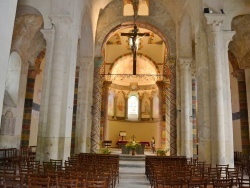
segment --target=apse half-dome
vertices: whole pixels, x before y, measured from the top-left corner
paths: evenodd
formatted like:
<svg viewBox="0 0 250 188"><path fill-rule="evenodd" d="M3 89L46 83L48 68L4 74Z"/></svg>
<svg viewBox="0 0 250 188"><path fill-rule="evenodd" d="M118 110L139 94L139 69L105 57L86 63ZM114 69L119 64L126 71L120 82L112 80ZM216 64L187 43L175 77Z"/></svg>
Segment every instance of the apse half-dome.
<svg viewBox="0 0 250 188"><path fill-rule="evenodd" d="M121 85L129 85L132 83L139 83L139 85L149 85L154 84L157 80L156 76L155 75L159 74L156 66L152 60L145 56L141 54L137 54L136 65L136 69L137 75L135 76L132 75L133 71L133 58L132 54L128 54L122 56L115 61L113 66L111 70L110 69L110 74L114 75L112 80L114 84Z"/></svg>

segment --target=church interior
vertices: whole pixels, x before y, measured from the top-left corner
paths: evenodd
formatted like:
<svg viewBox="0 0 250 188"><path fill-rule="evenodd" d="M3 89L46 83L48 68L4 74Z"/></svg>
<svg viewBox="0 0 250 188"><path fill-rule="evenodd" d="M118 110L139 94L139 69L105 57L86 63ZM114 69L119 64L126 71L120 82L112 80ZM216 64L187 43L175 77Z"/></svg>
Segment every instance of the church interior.
<svg viewBox="0 0 250 188"><path fill-rule="evenodd" d="M250 175L250 131L249 127L250 117L250 95L250 0L89 0L6 0L0 2L0 27L2 31L0 35L0 111L1 115L0 128L0 164L11 163L17 163L12 156L21 156L22 152L32 156L34 160L42 162L57 161L69 161L77 156L87 164L90 160L102 161L95 155L105 151L111 154L105 161L117 167L117 155L131 155L126 147L126 143L137 142L144 148L135 155L156 157L157 160L172 159L198 164L198 160L210 165L209 169L221 165L227 165L227 169L233 168L242 173L242 178ZM119 187L119 170L114 172L108 187ZM152 188L157 181L150 175L152 169L148 167L145 172ZM0 186L3 181L0 167ZM164 151L164 156L158 156L159 151ZM113 159L112 150L116 152Z"/></svg>

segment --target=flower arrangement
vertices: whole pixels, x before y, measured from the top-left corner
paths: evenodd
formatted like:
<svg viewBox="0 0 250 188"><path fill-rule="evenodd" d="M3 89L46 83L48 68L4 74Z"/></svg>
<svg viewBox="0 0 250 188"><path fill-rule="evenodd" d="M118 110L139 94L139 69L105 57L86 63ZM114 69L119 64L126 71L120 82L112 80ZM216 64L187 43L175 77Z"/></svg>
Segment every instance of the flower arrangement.
<svg viewBox="0 0 250 188"><path fill-rule="evenodd" d="M136 141L130 141L128 142L127 142L125 146L126 146L127 149L131 149L134 150L139 147L141 146L140 142Z"/></svg>
<svg viewBox="0 0 250 188"><path fill-rule="evenodd" d="M165 149L158 149L157 152L157 156L166 156L166 154L169 150L170 149L163 150Z"/></svg>
<svg viewBox="0 0 250 188"><path fill-rule="evenodd" d="M111 152L111 150L110 152L108 148L101 148L99 151L100 154L110 154Z"/></svg>

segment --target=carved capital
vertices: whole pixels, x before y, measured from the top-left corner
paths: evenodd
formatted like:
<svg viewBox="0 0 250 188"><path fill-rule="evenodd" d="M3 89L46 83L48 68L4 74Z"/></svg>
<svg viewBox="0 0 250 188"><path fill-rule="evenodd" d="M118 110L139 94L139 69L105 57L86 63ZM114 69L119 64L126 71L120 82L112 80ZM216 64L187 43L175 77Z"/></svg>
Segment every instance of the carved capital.
<svg viewBox="0 0 250 188"><path fill-rule="evenodd" d="M191 74L193 78L196 78L196 69L197 68L193 67L191 69Z"/></svg>
<svg viewBox="0 0 250 188"><path fill-rule="evenodd" d="M196 78L200 77L202 74L208 71L208 66L202 66L201 68L200 66L196 72Z"/></svg>
<svg viewBox="0 0 250 188"><path fill-rule="evenodd" d="M97 56L94 58L94 62L95 68L101 67L102 64L104 59L103 58L102 56Z"/></svg>
<svg viewBox="0 0 250 188"><path fill-rule="evenodd" d="M191 68L192 60L192 58L179 58L179 64L181 69L187 69L185 68L190 69Z"/></svg>
<svg viewBox="0 0 250 188"><path fill-rule="evenodd" d="M45 40L46 40L46 46L51 43L51 42L55 35L55 28L53 25L51 29L42 29L40 30L43 35Z"/></svg>
<svg viewBox="0 0 250 188"><path fill-rule="evenodd" d="M244 81L245 79L245 73L244 69L236 69L238 70L234 70L231 74L239 81Z"/></svg>
<svg viewBox="0 0 250 188"><path fill-rule="evenodd" d="M168 58L166 61L167 65L171 66L175 64L176 64L176 58Z"/></svg>
<svg viewBox="0 0 250 188"><path fill-rule="evenodd" d="M223 21L225 18L225 14L205 14L205 16L207 20L207 32L218 32L222 30L222 25Z"/></svg>
<svg viewBox="0 0 250 188"><path fill-rule="evenodd" d="M229 42L233 40L232 39L236 32L234 31L223 31L223 37L224 47L228 49Z"/></svg>

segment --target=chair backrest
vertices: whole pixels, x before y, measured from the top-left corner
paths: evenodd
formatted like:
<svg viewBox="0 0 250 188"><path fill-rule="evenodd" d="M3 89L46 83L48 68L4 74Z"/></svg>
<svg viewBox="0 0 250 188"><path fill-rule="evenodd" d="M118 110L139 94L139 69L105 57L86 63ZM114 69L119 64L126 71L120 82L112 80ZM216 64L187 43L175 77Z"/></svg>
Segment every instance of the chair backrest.
<svg viewBox="0 0 250 188"><path fill-rule="evenodd" d="M106 180L86 180L86 188L107 188L108 186L106 184Z"/></svg>
<svg viewBox="0 0 250 188"><path fill-rule="evenodd" d="M208 180L206 178L202 177L195 177L197 178L192 177L192 178L188 180L188 188L200 188L198 187L206 188L208 183Z"/></svg>
<svg viewBox="0 0 250 188"><path fill-rule="evenodd" d="M20 175L14 175L7 174L3 175L3 186L4 188L7 187L18 188L22 188L24 184L24 181L22 176Z"/></svg>
<svg viewBox="0 0 250 188"><path fill-rule="evenodd" d="M66 187L69 188L78 188L78 179L71 179L61 178L57 178L56 185L57 188L62 188Z"/></svg>
<svg viewBox="0 0 250 188"><path fill-rule="evenodd" d="M63 163L63 160L60 160L50 159L50 162L54 163L56 167L61 167Z"/></svg>
<svg viewBox="0 0 250 188"><path fill-rule="evenodd" d="M45 174L50 171L55 171L56 170L56 166L55 163L51 162L43 162L43 167Z"/></svg>
<svg viewBox="0 0 250 188"><path fill-rule="evenodd" d="M232 188L233 186L233 179L213 179L213 187L216 188Z"/></svg>
<svg viewBox="0 0 250 188"><path fill-rule="evenodd" d="M250 179L248 178L238 178L239 188L250 188Z"/></svg>
<svg viewBox="0 0 250 188"><path fill-rule="evenodd" d="M50 177L47 176L43 177L39 176L41 177L37 176L29 176L28 179L28 183L29 187L35 188L38 187L45 187L49 188L50 186Z"/></svg>

